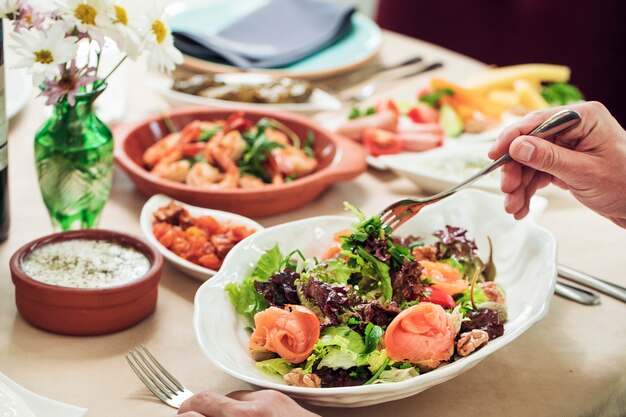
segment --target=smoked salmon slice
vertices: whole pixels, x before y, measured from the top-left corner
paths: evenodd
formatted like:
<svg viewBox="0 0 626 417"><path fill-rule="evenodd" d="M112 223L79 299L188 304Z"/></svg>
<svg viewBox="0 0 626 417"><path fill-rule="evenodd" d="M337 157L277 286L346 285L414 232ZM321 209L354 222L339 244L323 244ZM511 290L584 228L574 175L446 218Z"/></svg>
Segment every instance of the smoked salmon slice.
<svg viewBox="0 0 626 417"><path fill-rule="evenodd" d="M402 311L389 325L385 333L384 339L385 347L390 358L395 361L406 361L434 368L442 361L449 360L454 350L455 328L450 318L441 306L427 302L422 302Z"/></svg>
<svg viewBox="0 0 626 417"><path fill-rule="evenodd" d="M261 350L274 352L289 362L296 363L303 362L313 351L314 346L320 335L320 321L313 311L306 307L299 305L286 305L283 309L273 306L254 315L255 329L250 338L249 345L251 351L257 351Z"/></svg>
<svg viewBox="0 0 626 417"><path fill-rule="evenodd" d="M457 269L443 262L434 262L423 260L419 262L423 267L423 275L430 278L435 286L448 294L452 296L456 294L461 293L468 287L469 283L467 280L463 279L463 274Z"/></svg>

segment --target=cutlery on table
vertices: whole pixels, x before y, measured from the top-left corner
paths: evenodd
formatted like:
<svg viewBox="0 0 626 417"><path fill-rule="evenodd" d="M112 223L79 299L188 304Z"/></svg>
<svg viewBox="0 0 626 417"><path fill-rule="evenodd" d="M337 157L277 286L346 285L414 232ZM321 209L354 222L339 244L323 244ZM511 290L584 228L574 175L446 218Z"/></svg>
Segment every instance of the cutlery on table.
<svg viewBox="0 0 626 417"><path fill-rule="evenodd" d="M395 230L408 220L414 216L425 207L429 205L437 202L456 193L456 192L503 165L511 160L511 154L507 153L459 184L449 189L429 197L415 199L407 198L398 201L392 204L380 212L379 216L384 224ZM555 135L560 134L578 125L581 121L581 117L579 113L573 110L565 109L555 114L542 123L528 134L546 139Z"/></svg>
<svg viewBox="0 0 626 417"><path fill-rule="evenodd" d="M601 302L600 298L597 294L575 286L557 281L555 288L555 294L567 299L586 305L599 305Z"/></svg>
<svg viewBox="0 0 626 417"><path fill-rule="evenodd" d="M379 75L379 74L407 66L420 63L423 59L421 56L414 56L396 63L386 64L381 63L365 67L350 74L341 81L344 83L353 84L364 80L373 74Z"/></svg>
<svg viewBox="0 0 626 417"><path fill-rule="evenodd" d="M194 394L169 373L154 357L145 346L142 345L133 349L126 355L126 359L134 372L149 390L158 398L163 402L172 407L178 409L186 399L190 398Z"/></svg>
<svg viewBox="0 0 626 417"><path fill-rule="evenodd" d="M443 63L439 62L435 62L403 74L397 77L374 80L358 89L354 94L344 95L340 94L339 98L349 104L355 104L363 101L370 97L379 90L381 86L385 85L392 82L408 78L434 70L442 67Z"/></svg>
<svg viewBox="0 0 626 417"><path fill-rule="evenodd" d="M558 265L558 275L563 278L576 283L599 291L607 295L626 303L626 288L618 285L607 282L563 265Z"/></svg>

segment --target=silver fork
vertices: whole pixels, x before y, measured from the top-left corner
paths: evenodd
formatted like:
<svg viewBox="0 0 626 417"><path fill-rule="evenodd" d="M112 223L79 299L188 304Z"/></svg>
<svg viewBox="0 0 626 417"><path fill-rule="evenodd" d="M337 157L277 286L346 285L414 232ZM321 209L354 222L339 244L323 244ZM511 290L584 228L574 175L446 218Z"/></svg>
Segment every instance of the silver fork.
<svg viewBox="0 0 626 417"><path fill-rule="evenodd" d="M429 197L416 199L406 198L398 201L385 208L379 215L384 225L389 226L393 231L399 227L428 205L435 203L455 193L485 175L495 170L507 162L511 161L511 156L507 153L469 178L457 185L449 189ZM577 126L581 121L581 117L579 113L573 110L566 109L557 113L542 123L528 134L546 139L562 133Z"/></svg>
<svg viewBox="0 0 626 417"><path fill-rule="evenodd" d="M134 372L149 390L158 398L163 402L172 407L178 409L184 401L194 394L183 385L166 370L154 357L147 349L144 345L133 349L126 355L126 359Z"/></svg>

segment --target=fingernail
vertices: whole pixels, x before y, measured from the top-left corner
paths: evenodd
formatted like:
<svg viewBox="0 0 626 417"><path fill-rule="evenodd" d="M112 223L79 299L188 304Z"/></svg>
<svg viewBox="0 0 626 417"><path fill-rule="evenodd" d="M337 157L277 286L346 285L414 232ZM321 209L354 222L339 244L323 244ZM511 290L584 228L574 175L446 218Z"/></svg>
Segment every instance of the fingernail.
<svg viewBox="0 0 626 417"><path fill-rule="evenodd" d="M488 153L490 153L495 150L495 149L497 145L498 141L496 140L497 141L493 142L488 151Z"/></svg>
<svg viewBox="0 0 626 417"><path fill-rule="evenodd" d="M536 148L535 147L532 143L524 141L519 145L517 153L517 159L526 162L530 161L534 153Z"/></svg>

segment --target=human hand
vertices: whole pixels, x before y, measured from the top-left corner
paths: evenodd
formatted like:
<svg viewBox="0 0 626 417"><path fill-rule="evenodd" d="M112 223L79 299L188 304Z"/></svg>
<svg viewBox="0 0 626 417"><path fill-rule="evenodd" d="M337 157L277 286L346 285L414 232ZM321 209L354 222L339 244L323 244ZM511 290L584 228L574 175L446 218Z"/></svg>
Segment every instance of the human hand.
<svg viewBox="0 0 626 417"><path fill-rule="evenodd" d="M235 391L225 396L209 391L204 391L196 394L184 402L178 411L179 417L321 417L308 411L300 406L293 400L284 394L273 390L261 390L259 391Z"/></svg>
<svg viewBox="0 0 626 417"><path fill-rule="evenodd" d="M546 186L551 182L562 188L567 189L583 204L621 226L626 228L626 132L603 105L597 102L587 102L569 106L552 108L531 113L518 122L506 128L501 134L488 153L489 158L496 159L509 152L513 160L502 167L503 172L501 188L505 195L505 210L518 219L525 217L529 210L530 198L538 189ZM525 135L546 119L564 108L568 108L579 112L583 120L576 128L557 136L553 142L536 137Z"/></svg>

